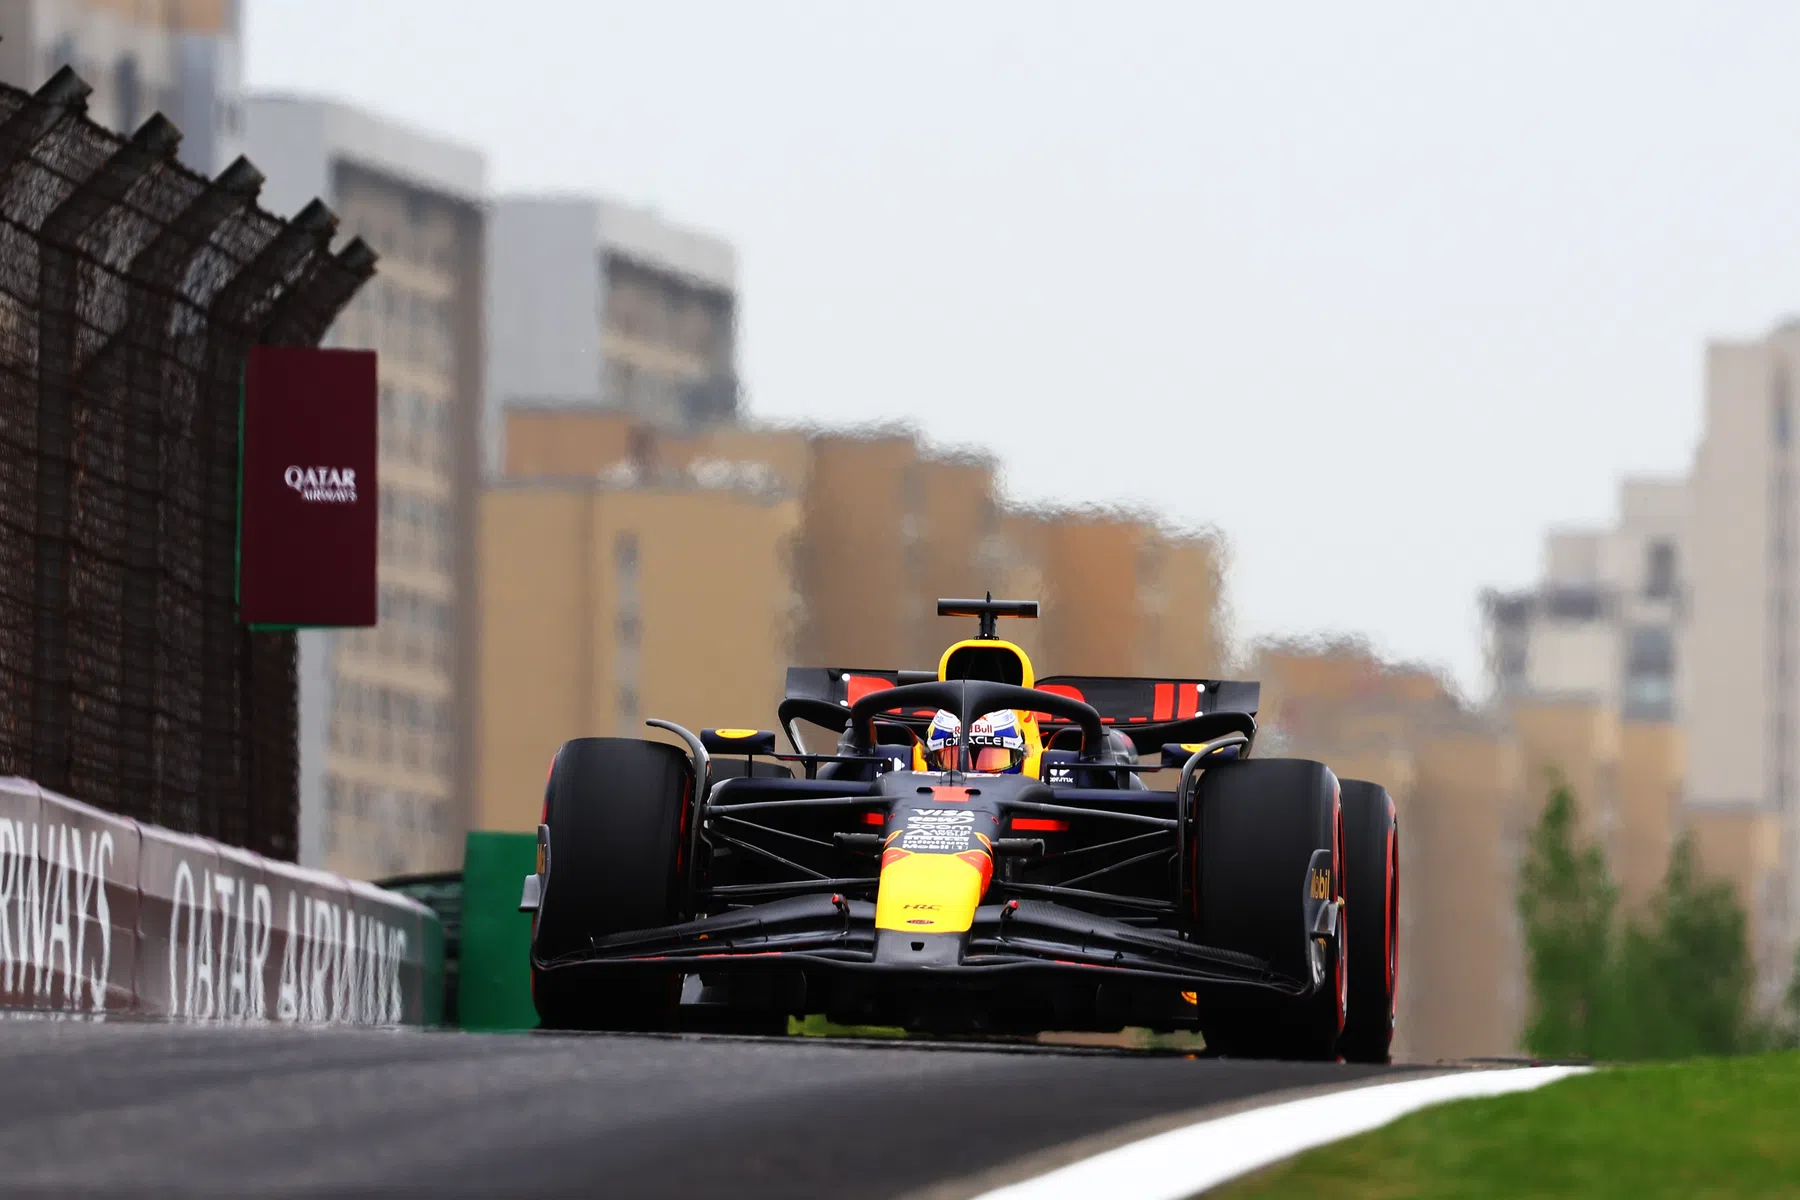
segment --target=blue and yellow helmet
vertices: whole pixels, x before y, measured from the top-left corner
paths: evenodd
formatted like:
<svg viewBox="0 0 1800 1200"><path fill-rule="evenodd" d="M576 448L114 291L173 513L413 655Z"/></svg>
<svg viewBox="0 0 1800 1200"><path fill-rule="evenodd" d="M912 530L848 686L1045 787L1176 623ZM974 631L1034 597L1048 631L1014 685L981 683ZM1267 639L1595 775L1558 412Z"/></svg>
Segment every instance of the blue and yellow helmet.
<svg viewBox="0 0 1800 1200"><path fill-rule="evenodd" d="M928 770L957 770L985 774L1017 773L1021 770L1028 751L1027 741L1015 711L1004 709L977 718L969 730L967 760L963 758L959 744L960 722L956 715L944 710L937 712L927 733L924 752Z"/></svg>

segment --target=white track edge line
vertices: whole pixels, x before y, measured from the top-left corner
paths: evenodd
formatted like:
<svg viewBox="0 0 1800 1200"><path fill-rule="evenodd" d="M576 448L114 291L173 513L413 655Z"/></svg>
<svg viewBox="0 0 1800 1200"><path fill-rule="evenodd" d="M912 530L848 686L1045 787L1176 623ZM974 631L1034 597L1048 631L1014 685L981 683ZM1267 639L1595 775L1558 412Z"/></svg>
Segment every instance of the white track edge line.
<svg viewBox="0 0 1800 1200"><path fill-rule="evenodd" d="M1180 1200L1315 1147L1381 1127L1406 1114L1446 1101L1491 1096L1534 1089L1593 1068L1570 1066L1478 1070L1365 1086L1264 1106L1192 1124L1121 1146L1040 1175L981 1194L976 1200L1082 1200L1100 1195L1121 1200Z"/></svg>

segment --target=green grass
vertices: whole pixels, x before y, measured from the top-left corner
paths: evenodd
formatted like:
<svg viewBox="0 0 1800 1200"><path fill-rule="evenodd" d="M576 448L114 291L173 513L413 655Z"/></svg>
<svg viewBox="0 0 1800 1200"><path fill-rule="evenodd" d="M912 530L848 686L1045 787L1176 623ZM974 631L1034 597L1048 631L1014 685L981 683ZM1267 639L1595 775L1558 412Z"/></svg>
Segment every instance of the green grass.
<svg viewBox="0 0 1800 1200"><path fill-rule="evenodd" d="M1251 1197L1487 1197L1558 1196L1607 1197L1800 1196L1800 1053L1787 1053L1608 1069L1558 1082L1536 1091L1453 1103L1415 1113L1379 1130L1313 1151L1211 1193L1236 1200Z"/></svg>
<svg viewBox="0 0 1800 1200"><path fill-rule="evenodd" d="M830 1023L820 1014L811 1014L803 1020L789 1017L789 1034L794 1036L861 1038L905 1038L910 1035L904 1029L875 1026L843 1026Z"/></svg>

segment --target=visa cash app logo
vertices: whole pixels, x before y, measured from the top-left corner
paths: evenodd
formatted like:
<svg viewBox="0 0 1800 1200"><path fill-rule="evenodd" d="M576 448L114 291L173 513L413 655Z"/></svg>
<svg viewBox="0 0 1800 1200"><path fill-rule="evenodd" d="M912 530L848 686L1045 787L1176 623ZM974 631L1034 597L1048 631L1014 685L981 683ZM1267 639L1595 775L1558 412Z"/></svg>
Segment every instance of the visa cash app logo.
<svg viewBox="0 0 1800 1200"><path fill-rule="evenodd" d="M357 501L355 470L347 468L288 466L284 473L285 485L298 493L303 501L310 503L353 504Z"/></svg>

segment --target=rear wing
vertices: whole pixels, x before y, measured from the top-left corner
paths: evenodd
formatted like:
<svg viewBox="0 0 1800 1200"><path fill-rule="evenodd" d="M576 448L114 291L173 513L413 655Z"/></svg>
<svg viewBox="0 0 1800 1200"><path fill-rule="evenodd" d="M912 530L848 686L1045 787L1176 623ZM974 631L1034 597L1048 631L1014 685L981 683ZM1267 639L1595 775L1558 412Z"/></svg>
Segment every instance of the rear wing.
<svg viewBox="0 0 1800 1200"><path fill-rule="evenodd" d="M845 668L789 667L784 696L778 710L778 720L792 743L799 745L793 722L803 721L840 733L848 726L850 705L868 693L906 684L936 681L936 671L892 670ZM933 712L887 717L901 723L930 722Z"/></svg>
<svg viewBox="0 0 1800 1200"><path fill-rule="evenodd" d="M1105 724L1117 726L1142 753L1156 754L1163 744L1197 742L1229 732L1242 732L1254 738L1261 683L1244 681L1064 675L1037 680L1038 689L1080 700L1096 708ZM785 730L797 719L841 733L847 724L849 707L864 695L890 687L936 680L936 671L789 667L779 718ZM1075 727L1065 719L1039 713L1039 722L1052 742L1056 733ZM930 721L932 711L889 715L888 721L911 725Z"/></svg>
<svg viewBox="0 0 1800 1200"><path fill-rule="evenodd" d="M1260 696L1260 682L1246 681L1064 675L1037 680L1037 688L1086 702L1100 713L1104 724L1115 726L1130 739L1141 754L1156 754L1162 745L1195 743L1236 731L1254 740ZM1074 728L1067 720L1040 713L1039 724L1046 732L1046 744L1056 745L1058 733Z"/></svg>

